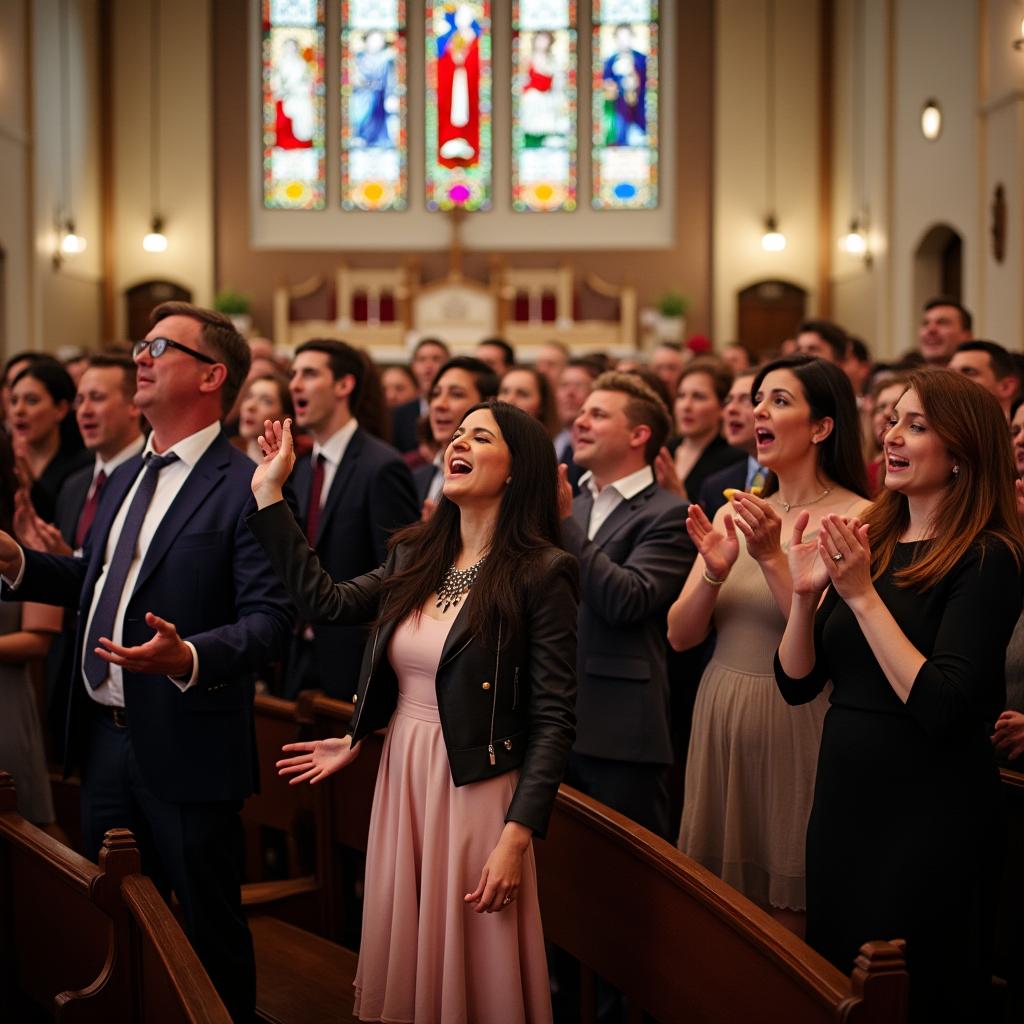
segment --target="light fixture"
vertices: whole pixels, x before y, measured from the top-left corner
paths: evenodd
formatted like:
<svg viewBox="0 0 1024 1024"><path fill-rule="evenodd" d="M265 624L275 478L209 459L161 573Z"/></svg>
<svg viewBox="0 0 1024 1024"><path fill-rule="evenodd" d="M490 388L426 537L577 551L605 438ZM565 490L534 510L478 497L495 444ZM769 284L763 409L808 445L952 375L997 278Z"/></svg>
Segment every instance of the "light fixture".
<svg viewBox="0 0 1024 1024"><path fill-rule="evenodd" d="M1024 20L1022 20L1020 28L1020 34L1012 43L1014 49L1019 50L1024 49Z"/></svg>
<svg viewBox="0 0 1024 1024"><path fill-rule="evenodd" d="M156 212L160 206L160 65L159 60L160 52L159 12L156 0L149 0L150 58L150 114L149 118L150 132L149 158L150 162L150 203L152 215L150 232L143 237L142 248L148 253L162 253L168 249L168 241L163 230L163 218Z"/></svg>
<svg viewBox="0 0 1024 1024"><path fill-rule="evenodd" d="M850 223L849 232L840 239L840 248L845 252L851 255L862 256L867 253L867 237L861 227L858 219L854 218Z"/></svg>
<svg viewBox="0 0 1024 1024"><path fill-rule="evenodd" d="M865 165L867 145L864 112L865 55L863 17L864 0L854 0L850 83L849 153L850 159L850 206L856 211L850 220L848 232L839 238L839 248L849 255L863 259L866 266L870 267L872 260L869 250L866 226L868 205L866 191L866 181L867 177Z"/></svg>
<svg viewBox="0 0 1024 1024"><path fill-rule="evenodd" d="M166 251L168 244L167 239L163 232L163 223L160 217L154 217L151 224L151 231L144 238L142 244L145 251L153 253L158 253Z"/></svg>
<svg viewBox="0 0 1024 1024"><path fill-rule="evenodd" d="M86 249L87 243L85 237L78 234L71 211L71 191L70 117L71 93L69 68L70 55L67 0L61 0L58 11L59 21L60 79L61 99L60 108L60 140L61 172L60 205L56 214L58 246L53 256L54 269L59 269L65 257L78 255Z"/></svg>
<svg viewBox="0 0 1024 1024"><path fill-rule="evenodd" d="M921 117L921 130L924 137L929 141L936 141L942 132L943 120L942 112L937 100L929 97L922 110Z"/></svg>
<svg viewBox="0 0 1024 1024"><path fill-rule="evenodd" d="M776 165L775 146L775 18L774 0L766 0L765 66L765 206L770 211L765 220L765 231L761 239L761 246L765 251L774 253L783 251L786 246L786 238L778 229L776 213L775 176Z"/></svg>
<svg viewBox="0 0 1024 1024"><path fill-rule="evenodd" d="M786 247L786 238L784 234L779 231L776 218L773 215L766 218L765 225L765 232L762 237L761 242L762 248L768 252L782 252Z"/></svg>
<svg viewBox="0 0 1024 1024"><path fill-rule="evenodd" d="M82 252L86 249L87 243L85 238L76 232L74 221L69 218L65 223L60 234L60 251L65 255L76 255Z"/></svg>

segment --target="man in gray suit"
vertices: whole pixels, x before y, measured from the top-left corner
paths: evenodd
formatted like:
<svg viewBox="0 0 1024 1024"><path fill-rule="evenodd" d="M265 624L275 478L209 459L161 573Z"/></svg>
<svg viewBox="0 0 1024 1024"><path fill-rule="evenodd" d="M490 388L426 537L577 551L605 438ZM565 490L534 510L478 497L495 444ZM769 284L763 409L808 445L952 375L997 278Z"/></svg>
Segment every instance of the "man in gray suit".
<svg viewBox="0 0 1024 1024"><path fill-rule="evenodd" d="M673 760L670 726L670 697L666 665L666 615L694 560L694 550L685 530L686 502L657 485L651 465L671 427L667 409L650 387L631 374L603 373L597 380L575 423L575 461L587 471L580 481L580 495L573 500L564 472L560 499L565 547L579 558L581 589L578 668L577 735L565 781L671 841L667 776Z"/></svg>

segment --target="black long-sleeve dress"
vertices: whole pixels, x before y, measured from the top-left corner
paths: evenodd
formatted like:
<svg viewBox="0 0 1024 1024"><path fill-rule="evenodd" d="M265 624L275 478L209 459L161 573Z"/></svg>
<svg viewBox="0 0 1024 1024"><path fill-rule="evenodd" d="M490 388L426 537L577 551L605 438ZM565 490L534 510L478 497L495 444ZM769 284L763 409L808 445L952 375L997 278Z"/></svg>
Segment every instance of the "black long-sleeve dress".
<svg viewBox="0 0 1024 1024"><path fill-rule="evenodd" d="M896 586L894 573L909 564L924 542L899 544L892 563L874 586L910 642L926 657L905 705L891 687L849 607L830 589L817 615L814 632L816 666L803 680L787 677L776 657L775 670L780 691L791 705L808 702L831 680L834 686L824 724L813 805L807 835L807 941L847 974L862 943L905 937L911 980L911 1019L932 1021L973 1020L988 987L989 907L1000 852L999 780L989 736L1005 699L1004 662L1006 647L1021 607L1021 575L1006 545L991 539L975 545L938 584L926 590Z"/></svg>

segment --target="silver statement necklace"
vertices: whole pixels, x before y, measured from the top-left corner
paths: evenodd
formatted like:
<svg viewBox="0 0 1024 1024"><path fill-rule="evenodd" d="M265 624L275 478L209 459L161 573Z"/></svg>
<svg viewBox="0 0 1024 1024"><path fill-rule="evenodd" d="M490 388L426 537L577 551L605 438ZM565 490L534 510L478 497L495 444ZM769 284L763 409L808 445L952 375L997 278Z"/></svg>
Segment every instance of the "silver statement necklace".
<svg viewBox="0 0 1024 1024"><path fill-rule="evenodd" d="M485 559L481 558L477 563L465 569L459 571L453 564L446 572L437 589L437 599L436 607L440 608L443 614L451 607L457 606L462 598L469 592Z"/></svg>
<svg viewBox="0 0 1024 1024"><path fill-rule="evenodd" d="M831 493L831 488L825 488L821 494L814 498L808 501L799 503L787 503L779 494L779 499L786 513L795 508L800 508L812 505L824 499L827 495Z"/></svg>

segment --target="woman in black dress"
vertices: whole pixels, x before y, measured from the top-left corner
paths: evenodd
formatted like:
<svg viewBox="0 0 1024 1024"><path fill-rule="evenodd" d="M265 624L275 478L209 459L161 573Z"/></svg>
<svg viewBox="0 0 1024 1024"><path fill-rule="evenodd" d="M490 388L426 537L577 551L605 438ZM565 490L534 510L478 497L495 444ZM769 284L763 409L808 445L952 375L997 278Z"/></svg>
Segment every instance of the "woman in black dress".
<svg viewBox="0 0 1024 1024"><path fill-rule="evenodd" d="M815 542L803 542L806 514L796 522L789 554L795 595L775 666L779 689L791 705L810 701L831 678L834 688L824 726L807 845L808 942L847 973L861 944L873 939L907 939L911 1018L920 1021L973 1021L981 1011L990 979L988 960L990 887L998 876L999 781L989 737L1004 700L1003 658L1020 609L1024 540L1014 501L1014 469L1003 416L995 400L974 383L944 370L912 373L885 435L885 490L861 520L828 516Z"/></svg>

